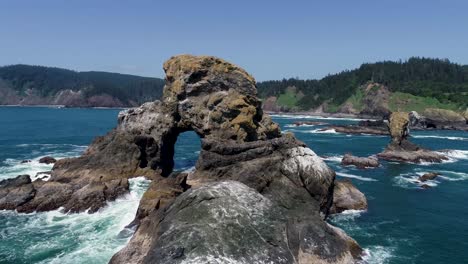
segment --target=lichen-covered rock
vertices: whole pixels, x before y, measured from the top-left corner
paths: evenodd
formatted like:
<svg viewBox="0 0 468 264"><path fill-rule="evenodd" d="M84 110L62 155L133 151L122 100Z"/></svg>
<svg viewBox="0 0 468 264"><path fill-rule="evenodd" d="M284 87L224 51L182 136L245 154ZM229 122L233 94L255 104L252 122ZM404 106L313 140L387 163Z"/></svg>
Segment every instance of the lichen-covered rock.
<svg viewBox="0 0 468 264"><path fill-rule="evenodd" d="M392 141L392 144L400 145L404 139L405 140L406 140L409 134L409 113L405 112L395 112L390 115L389 122L389 130Z"/></svg>
<svg viewBox="0 0 468 264"><path fill-rule="evenodd" d="M367 210L368 207L367 200L364 194L355 187L350 180L336 180L335 183L334 193L333 200L333 204L330 210L330 214L335 214L340 213L346 210Z"/></svg>
<svg viewBox="0 0 468 264"><path fill-rule="evenodd" d="M440 153L425 149L413 143L408 140L410 119L410 114L405 112L395 112L390 115L389 122L389 130L391 137L391 141L384 151L378 154L377 157L385 160L418 163L423 162L440 162L449 158Z"/></svg>
<svg viewBox="0 0 468 264"><path fill-rule="evenodd" d="M110 263L319 263L354 263L353 252L359 255L361 251L356 243L340 230L327 224L319 219L311 217L303 220L289 217L286 208L278 206L268 198L238 181L222 181L207 184L183 193L169 206L152 216L160 221L145 221L140 227L134 239L122 250L113 257ZM150 237L142 234L154 234Z"/></svg>
<svg viewBox="0 0 468 264"><path fill-rule="evenodd" d="M347 153L348 154L345 154L341 162L342 165L346 166L353 165L361 169L378 167L380 164L377 158L378 157L373 156L365 157L357 157Z"/></svg>

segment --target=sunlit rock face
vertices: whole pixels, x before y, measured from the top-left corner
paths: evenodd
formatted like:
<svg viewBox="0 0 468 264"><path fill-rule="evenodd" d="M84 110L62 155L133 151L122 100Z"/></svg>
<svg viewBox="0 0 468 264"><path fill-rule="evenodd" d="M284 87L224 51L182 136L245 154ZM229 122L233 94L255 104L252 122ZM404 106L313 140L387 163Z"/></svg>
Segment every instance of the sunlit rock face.
<svg viewBox="0 0 468 264"><path fill-rule="evenodd" d="M395 112L390 115L389 122L389 130L391 137L391 141L383 152L377 155L379 158L392 161L409 162L417 163L424 162L440 162L449 158L439 153L425 149L413 143L408 139L409 135L409 126L411 121L411 117L410 113L404 112Z"/></svg>

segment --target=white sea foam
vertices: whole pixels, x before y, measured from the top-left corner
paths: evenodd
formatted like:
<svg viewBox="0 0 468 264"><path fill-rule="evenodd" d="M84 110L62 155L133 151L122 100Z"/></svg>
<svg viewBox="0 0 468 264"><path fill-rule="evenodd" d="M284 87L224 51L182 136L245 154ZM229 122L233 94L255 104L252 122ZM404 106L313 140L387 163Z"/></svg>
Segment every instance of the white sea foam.
<svg viewBox="0 0 468 264"><path fill-rule="evenodd" d="M340 172L336 172L337 175L342 177L351 178L363 181L378 181L375 179L369 178L356 175Z"/></svg>
<svg viewBox="0 0 468 264"><path fill-rule="evenodd" d="M337 222L350 221L354 220L359 217L364 213L368 211L364 210L346 210L338 214L331 215L333 222Z"/></svg>
<svg viewBox="0 0 468 264"><path fill-rule="evenodd" d="M78 156L85 150L87 146L67 144L21 144L16 147L29 147L33 146L34 149L40 148L39 149L30 153L33 155L41 155L25 160L31 160L22 164L22 160L18 159L6 159L3 163L7 166L0 166L0 179L11 178L24 174L30 175L32 180L36 180L37 178L46 176L46 174L36 175L41 172L46 172L51 170L54 164L47 164L39 163L40 158L47 156L51 156L57 159L59 159Z"/></svg>
<svg viewBox="0 0 468 264"><path fill-rule="evenodd" d="M289 119L309 119L328 120L343 120L352 121L371 120L369 119L354 118L340 117L326 117L314 115L301 115L281 114L271 114L269 115L276 118Z"/></svg>
<svg viewBox="0 0 468 264"><path fill-rule="evenodd" d="M461 159L465 160L468 159L468 150L450 150L446 152L441 152L441 154L448 156L450 158L457 159L457 160Z"/></svg>
<svg viewBox="0 0 468 264"><path fill-rule="evenodd" d="M445 136L426 135L425 135L412 135L413 138L428 138L445 139L451 140L464 141L468 141L468 138L463 137Z"/></svg>
<svg viewBox="0 0 468 264"><path fill-rule="evenodd" d="M320 129L313 129L315 130L306 131L304 131L308 133L323 134L337 134L336 130L334 129L324 129L326 130Z"/></svg>
<svg viewBox="0 0 468 264"><path fill-rule="evenodd" d="M318 125L304 124L298 125L292 124L288 124L284 126L289 128L304 127L313 127Z"/></svg>
<svg viewBox="0 0 468 264"><path fill-rule="evenodd" d="M5 211L0 213L10 217L12 223L7 226L5 233L14 236L26 236L35 239L47 237L45 241L22 241L21 244L25 243L24 254L32 259L38 256L49 255L54 252L62 252L46 259L39 263L107 263L113 254L122 248L128 241L133 231L124 228L133 220L141 197L149 185L149 181L142 177L130 179L130 193L110 203L98 212L93 214L84 213L72 214L63 214L57 210L43 213L21 214ZM23 218L27 221L17 221Z"/></svg>
<svg viewBox="0 0 468 264"><path fill-rule="evenodd" d="M337 155L335 156L331 156L323 157L322 159L326 161L337 162L341 162L343 158L343 155Z"/></svg>
<svg viewBox="0 0 468 264"><path fill-rule="evenodd" d="M425 173L423 172L416 172L412 173L408 173L404 174L398 176L393 179L395 187L396 186L397 186L408 189L419 189L424 184L431 187L437 187L440 182L436 180L428 180L423 182L419 180L419 177L423 175Z"/></svg>
<svg viewBox="0 0 468 264"><path fill-rule="evenodd" d="M390 260L392 257L395 249L391 247L375 246L371 246L369 247L364 249L364 256L361 262L358 263L367 264L381 264L390 263Z"/></svg>
<svg viewBox="0 0 468 264"><path fill-rule="evenodd" d="M8 159L4 162L7 166L0 167L0 179L12 178L21 175L25 174L30 175L32 180L36 180L36 174L40 172L44 172L52 170L53 164L47 164L39 163L39 158L30 160L32 162L23 163L19 160L12 159ZM44 175L38 175L41 177Z"/></svg>
<svg viewBox="0 0 468 264"><path fill-rule="evenodd" d="M441 175L438 176L438 178L440 178L444 180L453 181L459 181L468 180L468 173L452 171L438 171Z"/></svg>

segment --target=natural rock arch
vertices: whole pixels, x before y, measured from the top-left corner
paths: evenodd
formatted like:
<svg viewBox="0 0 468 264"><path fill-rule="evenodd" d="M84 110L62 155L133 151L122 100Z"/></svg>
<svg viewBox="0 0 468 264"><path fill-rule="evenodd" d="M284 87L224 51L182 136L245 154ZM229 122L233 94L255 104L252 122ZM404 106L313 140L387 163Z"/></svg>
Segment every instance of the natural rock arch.
<svg viewBox="0 0 468 264"><path fill-rule="evenodd" d="M153 180L141 201L134 223L138 229L129 244L112 258L111 263L189 263L194 260L209 261L210 257L248 263L270 260L279 263L350 263L362 253L360 247L342 231L323 222L332 204L335 174L315 153L291 134L282 134L277 124L263 112L256 94L255 79L242 69L219 58L204 56L181 55L169 59L164 65L166 84L162 101L148 102L137 108L125 110L119 114L117 127L106 135L95 140L81 157L56 161L49 181L28 182L23 179L0 186L0 209L16 209L24 212L53 210L63 206L65 211L95 211L128 190L128 178L143 175ZM189 175L185 173L173 174L174 145L179 134L191 129L201 137L201 150L194 172ZM265 250L258 252L246 249L241 237L229 236L230 226L240 234L253 234L251 244L256 244ZM232 241L207 239L212 234L221 237L232 237ZM195 214L201 218L192 220L199 228L191 228L190 220ZM246 224L238 223L236 215ZM176 234L191 234L188 238ZM215 222L207 223L204 217ZM210 224L219 228L211 228ZM206 213L200 214L199 209Z"/></svg>

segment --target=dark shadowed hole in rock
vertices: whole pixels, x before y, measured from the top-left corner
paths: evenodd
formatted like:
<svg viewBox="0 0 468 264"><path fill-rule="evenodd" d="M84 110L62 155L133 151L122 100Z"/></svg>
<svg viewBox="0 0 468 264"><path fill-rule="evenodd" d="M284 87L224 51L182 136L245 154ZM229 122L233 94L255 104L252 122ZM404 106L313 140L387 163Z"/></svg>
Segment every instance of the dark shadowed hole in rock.
<svg viewBox="0 0 468 264"><path fill-rule="evenodd" d="M174 162L174 171L182 171L187 170L195 166L197 160L200 152L201 146L201 142L199 137L196 133L192 131L188 131L178 135L177 140L175 145Z"/></svg>

